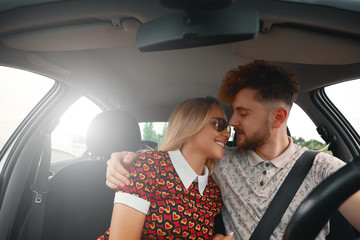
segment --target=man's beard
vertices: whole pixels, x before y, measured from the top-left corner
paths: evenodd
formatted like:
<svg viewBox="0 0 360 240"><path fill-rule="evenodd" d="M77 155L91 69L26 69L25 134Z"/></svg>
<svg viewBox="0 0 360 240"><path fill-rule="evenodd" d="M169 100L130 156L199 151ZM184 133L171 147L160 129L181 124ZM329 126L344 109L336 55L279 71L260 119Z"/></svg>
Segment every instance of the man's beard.
<svg viewBox="0 0 360 240"><path fill-rule="evenodd" d="M249 136L245 135L245 139L241 142L239 142L240 138L237 139L237 145L240 149L244 151L247 150L254 150L257 148L262 146L268 142L270 137L270 128L268 122L265 120L263 123L264 127L260 127L259 129ZM235 128L236 133L240 129ZM240 130L240 133L245 133L244 132Z"/></svg>

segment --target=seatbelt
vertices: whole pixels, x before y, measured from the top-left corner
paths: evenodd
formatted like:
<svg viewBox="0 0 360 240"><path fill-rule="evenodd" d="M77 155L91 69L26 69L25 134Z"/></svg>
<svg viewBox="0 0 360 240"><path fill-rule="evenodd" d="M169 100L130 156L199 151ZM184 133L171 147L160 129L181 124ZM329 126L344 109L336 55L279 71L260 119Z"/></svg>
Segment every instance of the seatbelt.
<svg viewBox="0 0 360 240"><path fill-rule="evenodd" d="M320 152L316 151L305 151L296 162L282 184L271 202L268 207L249 240L268 240L273 232L275 228L279 223L283 215L288 207L290 203L306 176L310 169L313 164L314 158Z"/></svg>
<svg viewBox="0 0 360 240"><path fill-rule="evenodd" d="M40 134L42 139L38 155L39 163L35 177L34 182L31 186L31 190L33 191L33 199L32 204L30 209L29 218L28 239L33 240L31 239L38 240L42 239L42 232L44 220L44 216L46 203L46 195L49 190L49 175L51 152L51 136L50 132L45 131Z"/></svg>

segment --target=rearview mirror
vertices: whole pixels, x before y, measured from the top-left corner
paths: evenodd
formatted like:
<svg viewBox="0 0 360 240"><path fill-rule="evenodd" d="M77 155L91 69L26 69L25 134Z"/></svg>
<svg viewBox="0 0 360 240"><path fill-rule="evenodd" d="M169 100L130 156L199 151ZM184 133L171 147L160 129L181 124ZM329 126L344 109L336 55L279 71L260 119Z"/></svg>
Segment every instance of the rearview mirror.
<svg viewBox="0 0 360 240"><path fill-rule="evenodd" d="M185 12L180 12L161 17L142 24L138 30L136 40L136 46L140 51L145 52L168 50L180 49L220 44L252 39L256 37L259 31L259 17L256 9L252 7L238 4L233 4L228 7L216 10L201 11L194 15L190 15Z"/></svg>

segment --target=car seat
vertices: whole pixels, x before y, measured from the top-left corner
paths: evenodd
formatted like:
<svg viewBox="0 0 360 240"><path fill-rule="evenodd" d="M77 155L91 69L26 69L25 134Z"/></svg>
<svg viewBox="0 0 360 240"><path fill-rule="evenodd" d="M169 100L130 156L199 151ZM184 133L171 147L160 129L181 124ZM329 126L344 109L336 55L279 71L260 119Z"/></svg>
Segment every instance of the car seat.
<svg viewBox="0 0 360 240"><path fill-rule="evenodd" d="M141 147L141 136L139 126L137 121L133 116L126 112L122 111L110 111L101 113L94 118L89 127L86 142L89 153L87 159L82 156L80 161L64 167L51 178L50 185L50 191L47 196L43 233L43 239L60 240L70 239L74 240L79 239L95 239L100 236L109 228L113 205L114 195L115 191L110 189L105 185L106 177L106 161L109 159L112 152L123 151L138 151Z"/></svg>

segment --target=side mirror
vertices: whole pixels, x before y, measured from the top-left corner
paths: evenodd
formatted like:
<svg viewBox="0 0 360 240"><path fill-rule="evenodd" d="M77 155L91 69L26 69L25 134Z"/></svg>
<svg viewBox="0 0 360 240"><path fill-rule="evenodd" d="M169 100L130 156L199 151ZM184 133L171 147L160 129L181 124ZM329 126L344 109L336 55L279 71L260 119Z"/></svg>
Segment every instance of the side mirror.
<svg viewBox="0 0 360 240"><path fill-rule="evenodd" d="M140 26L137 33L136 42L136 47L142 52L160 51L167 50L181 49L213 45L239 41L248 40L256 37L259 31L259 19L257 10L253 7L239 4L233 4L225 8L218 9L204 10L195 13L180 12L160 17L145 23Z"/></svg>

